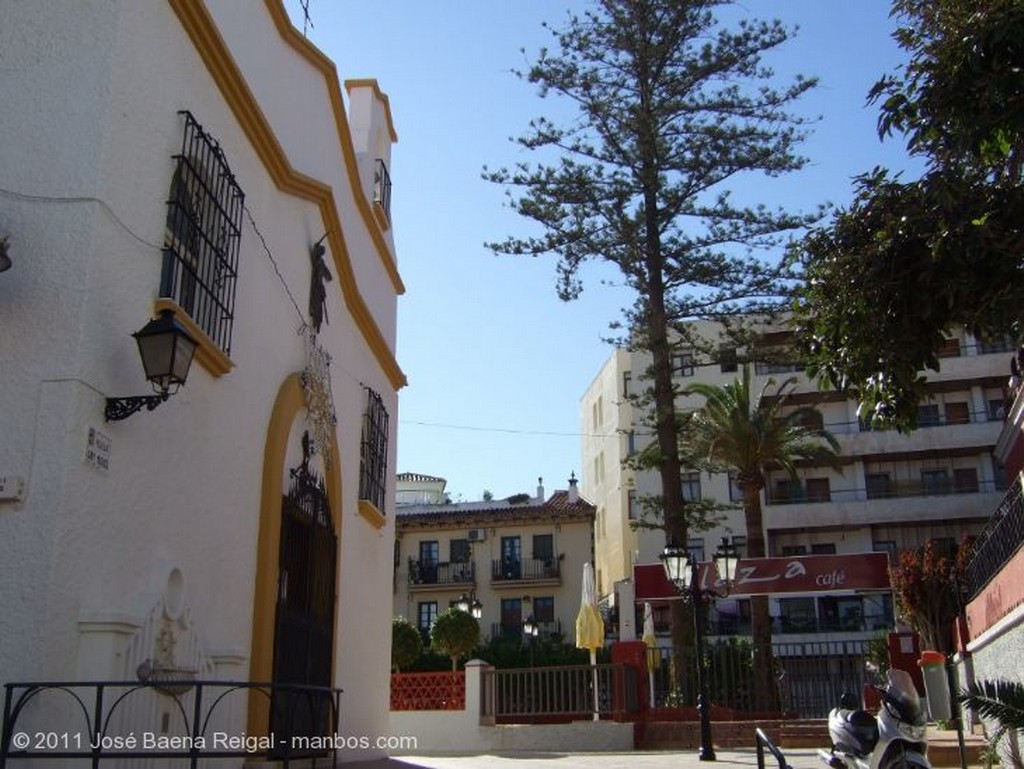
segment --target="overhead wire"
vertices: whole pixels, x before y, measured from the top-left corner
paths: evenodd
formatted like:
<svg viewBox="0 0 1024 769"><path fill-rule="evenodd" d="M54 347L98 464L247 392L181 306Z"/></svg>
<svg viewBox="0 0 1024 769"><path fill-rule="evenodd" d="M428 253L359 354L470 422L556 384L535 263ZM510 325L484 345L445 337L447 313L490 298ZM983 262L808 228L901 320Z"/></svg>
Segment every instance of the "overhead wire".
<svg viewBox="0 0 1024 769"><path fill-rule="evenodd" d="M415 420L400 419L398 424L478 432L558 437L595 438L610 438L627 435L626 432L597 433L568 431L553 431L481 426L456 424ZM643 436L654 435L654 431L633 431L634 435Z"/></svg>

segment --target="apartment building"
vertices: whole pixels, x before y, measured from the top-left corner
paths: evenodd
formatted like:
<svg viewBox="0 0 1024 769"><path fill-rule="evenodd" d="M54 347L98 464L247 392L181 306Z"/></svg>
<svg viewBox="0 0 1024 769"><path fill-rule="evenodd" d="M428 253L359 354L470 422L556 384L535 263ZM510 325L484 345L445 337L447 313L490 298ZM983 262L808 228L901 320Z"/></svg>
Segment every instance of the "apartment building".
<svg viewBox="0 0 1024 769"><path fill-rule="evenodd" d="M445 490L447 482L444 478L414 473L399 473L396 477L396 503L399 507L416 504L433 505L448 503L449 499Z"/></svg>
<svg viewBox="0 0 1024 769"><path fill-rule="evenodd" d="M986 343L961 330L949 335L942 350L940 372L927 372L930 399L920 406L919 428L910 434L874 430L857 416L857 404L837 393L819 390L797 362L784 363L789 334L778 328L764 328L759 348L772 363L753 363L755 393L771 378L778 383L795 376L797 385L791 408L813 403L821 412L822 426L834 434L841 447L841 469L799 466L797 483L783 470L770 471L762 499L768 557L885 552L890 555L936 538L954 546L964 535L979 532L1007 486L1003 470L991 453L1002 428L1010 346L1004 341ZM643 499L661 493L657 473L626 470L622 462L654 439L628 395L642 393L651 359L646 353L615 349L580 400L583 463L582 492L596 507L595 544L598 590L606 604L615 604L615 584L632 578L634 564L656 564L665 542L663 531L630 527L640 517ZM894 623L890 595L837 590L832 593L774 596L771 607L777 639L843 631L869 634ZM722 536L731 536L742 552L746 534L739 491L728 475L686 470L683 479L684 496L691 500L711 499L737 507L725 511L711 530L690 532L689 550L700 560L710 560ZM715 362L695 350L676 349L672 368L679 389L694 381L723 384L739 376L739 361L753 355L747 350L720 349ZM743 629L748 602L740 598L716 603L717 616L724 628ZM714 325L701 323L699 332L712 348L723 344ZM677 408L690 411L703 405L699 397L679 395Z"/></svg>
<svg viewBox="0 0 1024 769"><path fill-rule="evenodd" d="M579 494L576 477L571 477L568 490L557 491L547 498L540 482L535 494L518 494L505 498L462 503L402 504L397 507L394 564L394 614L413 621L427 640L432 620L463 598L477 606L483 638L521 633L524 620L533 618L543 639L573 641L574 623L579 607L583 565L593 559L594 506ZM418 475L420 485L436 488L438 479ZM416 479L406 477L406 484L416 484Z"/></svg>

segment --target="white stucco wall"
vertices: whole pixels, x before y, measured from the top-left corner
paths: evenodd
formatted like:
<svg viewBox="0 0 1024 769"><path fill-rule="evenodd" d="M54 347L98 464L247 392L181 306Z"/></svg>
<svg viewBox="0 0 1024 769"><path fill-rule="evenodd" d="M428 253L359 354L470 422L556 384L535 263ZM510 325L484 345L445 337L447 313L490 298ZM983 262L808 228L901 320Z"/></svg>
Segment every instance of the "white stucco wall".
<svg viewBox="0 0 1024 769"><path fill-rule="evenodd" d="M177 110L188 109L221 146L285 282L305 315L310 273L308 249L325 229L316 204L279 191L168 2L3 3L0 33L0 135L5 137L0 176L0 234L9 234L14 267L0 277L0 474L25 478L25 498L0 504L0 681L103 677L96 645L84 644L79 621L113 616L140 623L161 594L173 566L186 576L192 621L208 651L233 660L224 673L248 678L264 451L269 419L282 381L306 364L299 318L247 216L243 220L230 373L218 379L194 362L187 385L158 409L104 425L104 398L148 393L132 334L148 320L158 288L168 192L184 124ZM341 482L335 685L341 687L344 732L384 735L388 726L389 620L393 510L379 529L357 512L361 420L367 385L382 395L390 417L388 500L393 499L398 394L345 305L336 273L328 288L327 319L319 339L330 351ZM292 167L332 187L361 294L393 351L396 291L354 206L324 77L285 46L261 3L240 14L235 3L211 3L231 51L270 120ZM111 439L109 471L84 463L89 428L96 428ZM289 443L289 466L293 466L304 419L301 412Z"/></svg>
<svg viewBox="0 0 1024 769"><path fill-rule="evenodd" d="M584 720L558 724L513 724L495 725L492 717L480 716L485 710L482 700L484 671L492 668L479 660L469 660L466 665L466 707L459 711L392 711L391 716L391 734L401 746L392 751L397 755L465 755L503 753L579 752L618 752L633 750L634 725L630 722L598 721Z"/></svg>

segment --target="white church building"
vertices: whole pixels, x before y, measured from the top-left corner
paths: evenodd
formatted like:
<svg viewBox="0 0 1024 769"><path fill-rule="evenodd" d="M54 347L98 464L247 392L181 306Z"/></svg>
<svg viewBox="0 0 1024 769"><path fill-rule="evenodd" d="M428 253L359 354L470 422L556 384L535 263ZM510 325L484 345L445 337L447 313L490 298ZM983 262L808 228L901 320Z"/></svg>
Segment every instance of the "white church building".
<svg viewBox="0 0 1024 769"><path fill-rule="evenodd" d="M0 567L0 679L7 723L4 755L40 755L54 746L13 744L11 733L44 730L73 735L63 751L90 751L84 740L103 731L106 751L132 751L116 739L134 733L138 760L120 758L118 766L170 765L160 750L183 744L236 755L216 766L240 766L247 758L309 754L311 734L387 735L397 397L406 380L395 356L397 300L402 291L390 220L391 148L397 139L387 98L373 80L341 80L333 63L293 27L281 0L240 3L223 0L36 0L4 4L0 36ZM338 758L370 759L385 751L348 740Z"/></svg>

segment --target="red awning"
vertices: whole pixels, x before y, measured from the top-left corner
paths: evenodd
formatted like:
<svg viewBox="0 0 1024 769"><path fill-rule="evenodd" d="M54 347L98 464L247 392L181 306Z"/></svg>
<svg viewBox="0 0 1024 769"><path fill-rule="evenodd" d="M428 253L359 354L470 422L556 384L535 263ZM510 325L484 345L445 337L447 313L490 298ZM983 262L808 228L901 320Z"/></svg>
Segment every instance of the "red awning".
<svg viewBox="0 0 1024 769"><path fill-rule="evenodd" d="M735 581L730 591L731 596L763 594L829 592L852 590L887 590L891 588L888 573L888 557L885 553L870 552L856 554L799 556L780 558L740 559L737 569ZM634 583L637 602L669 600L679 597L679 593L668 580L661 564L634 565ZM698 568L698 576L702 589L714 589L717 575L711 563L702 561Z"/></svg>

